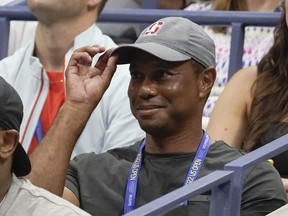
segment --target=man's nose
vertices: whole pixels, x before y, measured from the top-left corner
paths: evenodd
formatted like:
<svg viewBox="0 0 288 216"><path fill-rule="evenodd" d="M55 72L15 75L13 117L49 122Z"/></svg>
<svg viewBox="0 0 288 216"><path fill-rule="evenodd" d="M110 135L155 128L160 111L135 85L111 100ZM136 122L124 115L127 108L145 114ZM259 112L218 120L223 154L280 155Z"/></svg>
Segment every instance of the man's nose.
<svg viewBox="0 0 288 216"><path fill-rule="evenodd" d="M139 91L139 96L143 98L149 98L155 96L157 94L157 90L156 85L151 79L147 78L145 78L141 84Z"/></svg>

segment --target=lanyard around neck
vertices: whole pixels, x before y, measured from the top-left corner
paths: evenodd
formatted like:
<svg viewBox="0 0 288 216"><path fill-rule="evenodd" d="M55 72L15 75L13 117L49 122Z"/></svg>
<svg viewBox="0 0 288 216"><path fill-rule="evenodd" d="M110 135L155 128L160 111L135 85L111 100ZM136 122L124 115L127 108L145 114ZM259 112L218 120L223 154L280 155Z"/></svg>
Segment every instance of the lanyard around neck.
<svg viewBox="0 0 288 216"><path fill-rule="evenodd" d="M145 138L141 143L136 158L131 167L130 170L126 187L125 199L124 204L124 212L125 214L133 210L135 206L137 187L137 183L139 178L142 161L143 149L145 145ZM202 138L193 161L192 162L186 176L184 183L184 185L187 185L191 183L196 179L203 164L205 158L209 149L211 142L210 138L206 132L204 132L204 134ZM183 204L187 205L187 201Z"/></svg>

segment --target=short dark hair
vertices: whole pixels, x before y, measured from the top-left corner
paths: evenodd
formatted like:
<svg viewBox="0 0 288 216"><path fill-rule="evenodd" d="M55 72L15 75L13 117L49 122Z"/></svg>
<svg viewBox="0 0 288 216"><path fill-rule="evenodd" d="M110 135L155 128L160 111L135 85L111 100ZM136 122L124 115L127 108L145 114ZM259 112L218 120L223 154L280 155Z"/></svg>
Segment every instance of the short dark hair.
<svg viewBox="0 0 288 216"><path fill-rule="evenodd" d="M197 77L198 77L205 68L204 66L195 60L193 59L189 60L191 61L194 67L195 73Z"/></svg>

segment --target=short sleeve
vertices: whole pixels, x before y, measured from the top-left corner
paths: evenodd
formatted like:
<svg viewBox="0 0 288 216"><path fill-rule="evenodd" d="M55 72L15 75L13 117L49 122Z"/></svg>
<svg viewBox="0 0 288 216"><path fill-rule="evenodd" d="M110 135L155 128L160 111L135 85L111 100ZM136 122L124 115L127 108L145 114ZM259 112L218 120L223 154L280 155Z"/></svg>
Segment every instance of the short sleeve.
<svg viewBox="0 0 288 216"><path fill-rule="evenodd" d="M80 194L79 192L80 190L78 178L77 164L77 160L76 159L72 159L74 160L71 160L67 171L67 175L66 179L65 186L66 187L74 193L80 201Z"/></svg>

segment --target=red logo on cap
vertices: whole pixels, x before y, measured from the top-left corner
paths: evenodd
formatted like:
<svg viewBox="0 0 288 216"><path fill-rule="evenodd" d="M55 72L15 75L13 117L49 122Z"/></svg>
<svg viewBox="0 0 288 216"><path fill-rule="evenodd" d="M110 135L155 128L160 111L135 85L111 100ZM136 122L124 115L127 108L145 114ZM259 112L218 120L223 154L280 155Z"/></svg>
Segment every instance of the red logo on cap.
<svg viewBox="0 0 288 216"><path fill-rule="evenodd" d="M162 27L163 23L162 21L157 21L159 22L156 22L149 27L149 29L144 33L147 35L152 35L157 33L161 27Z"/></svg>

